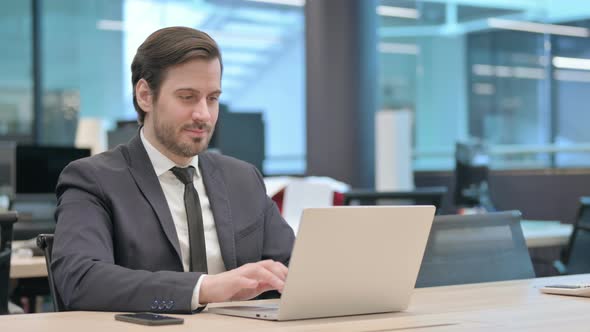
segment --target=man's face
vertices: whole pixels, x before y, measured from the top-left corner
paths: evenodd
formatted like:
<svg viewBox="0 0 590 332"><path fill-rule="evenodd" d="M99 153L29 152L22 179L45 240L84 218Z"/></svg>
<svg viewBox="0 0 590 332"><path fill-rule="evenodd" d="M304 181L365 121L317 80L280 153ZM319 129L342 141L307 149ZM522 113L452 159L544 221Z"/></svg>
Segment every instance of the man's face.
<svg viewBox="0 0 590 332"><path fill-rule="evenodd" d="M190 158L205 150L208 145L218 118L219 104L218 100L221 93L221 71L219 59L208 60L198 59L169 68L164 77L157 100L152 104L153 108L146 118L146 126L150 126L158 143L169 153L181 158Z"/></svg>

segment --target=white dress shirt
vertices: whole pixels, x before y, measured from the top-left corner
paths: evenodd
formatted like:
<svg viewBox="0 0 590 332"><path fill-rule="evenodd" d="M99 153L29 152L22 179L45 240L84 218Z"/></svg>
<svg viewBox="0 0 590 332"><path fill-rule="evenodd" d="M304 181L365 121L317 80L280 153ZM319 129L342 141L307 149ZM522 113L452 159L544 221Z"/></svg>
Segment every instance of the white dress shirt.
<svg viewBox="0 0 590 332"><path fill-rule="evenodd" d="M185 185L171 172L171 168L193 166L196 170L194 178L194 186L198 193L202 212L205 242L207 257L208 274L215 274L226 271L224 263L222 258L215 224L210 204L198 165L199 159L196 155L188 165L178 165L165 156L150 143L145 136L142 128L140 133L140 137L153 166L164 194L172 216L180 246L183 268L185 272L189 271L190 249L187 218L184 202L184 189ZM199 301L199 292L202 281L206 275L202 275L199 279L194 289L191 303L193 311L200 306Z"/></svg>

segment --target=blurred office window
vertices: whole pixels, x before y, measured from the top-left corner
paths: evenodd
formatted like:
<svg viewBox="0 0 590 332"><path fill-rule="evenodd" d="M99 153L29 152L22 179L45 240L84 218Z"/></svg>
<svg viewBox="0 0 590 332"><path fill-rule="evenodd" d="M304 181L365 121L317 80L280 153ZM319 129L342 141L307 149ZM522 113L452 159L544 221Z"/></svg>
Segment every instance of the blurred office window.
<svg viewBox="0 0 590 332"><path fill-rule="evenodd" d="M488 145L504 146L508 145L519 146L541 146L551 144L551 93L548 76L549 38L543 34L515 31L489 31L469 34L468 38L469 112L469 135L484 139ZM536 153L524 154L515 153L511 154L494 155L492 165L498 168L537 168L550 167L548 153Z"/></svg>
<svg viewBox="0 0 590 332"><path fill-rule="evenodd" d="M124 65L123 87L124 113L127 118L135 117L132 103L129 67L138 46L153 31L168 26L183 25L200 29L210 34L218 43L221 49L224 65L221 102L227 105L230 112L262 112L265 128L265 160L262 171L267 174L303 174L305 170L305 76L304 21L302 1L218 0L176 0L172 1L142 0L125 0L123 7L123 21L103 22L103 28L109 27L123 31ZM240 140L240 132L235 132L235 140Z"/></svg>
<svg viewBox="0 0 590 332"><path fill-rule="evenodd" d="M590 96L590 39L566 36L553 36L552 41L552 55L551 64L554 69L552 74L554 106L556 110L555 117L555 144L563 149L581 150L590 148L590 131L587 126L590 122L590 112L587 108ZM556 166L561 167L587 167L590 163L590 153L584 152L564 151L556 154ZM590 29L590 15L589 19L567 23L569 25Z"/></svg>
<svg viewBox="0 0 590 332"><path fill-rule="evenodd" d="M41 128L37 143L55 145L74 145L78 120L82 118L97 118L103 121L104 129L113 129L118 121L135 119L130 79L130 64L138 46L153 31L166 26L189 26L209 32L220 44L224 61L223 94L221 100L233 112L261 113L264 121L266 158L263 169L266 174L303 174L305 170L304 19L301 1L219 0L38 0L40 16L42 115L38 120ZM24 137L31 142L34 120L32 86L32 1L0 1L0 37L1 41L0 61L0 138ZM235 140L240 140L240 132L235 132Z"/></svg>
<svg viewBox="0 0 590 332"><path fill-rule="evenodd" d="M54 145L74 145L78 120L83 117L100 118L109 123L113 123L124 115L123 72L129 69L123 67L123 31L114 29L104 29L101 23L107 20L111 22L120 22L123 16L123 2L119 0L40 0L42 29L41 33L42 55L41 63L43 95L42 135L39 143Z"/></svg>
<svg viewBox="0 0 590 332"><path fill-rule="evenodd" d="M28 142L32 141L33 120L32 96L33 92L32 61L32 36L31 1L25 0L21 1L0 1L0 136L0 140L14 140Z"/></svg>
<svg viewBox="0 0 590 332"><path fill-rule="evenodd" d="M449 170L454 167L454 142L467 140L471 136L484 140L490 147L492 169L515 168L590 167L590 133L584 128L590 117L583 109L590 92L590 7L580 6L578 1L523 0L519 1L437 0L382 0L377 11L381 24L379 31L381 109L405 108L414 111L414 166L416 170Z"/></svg>

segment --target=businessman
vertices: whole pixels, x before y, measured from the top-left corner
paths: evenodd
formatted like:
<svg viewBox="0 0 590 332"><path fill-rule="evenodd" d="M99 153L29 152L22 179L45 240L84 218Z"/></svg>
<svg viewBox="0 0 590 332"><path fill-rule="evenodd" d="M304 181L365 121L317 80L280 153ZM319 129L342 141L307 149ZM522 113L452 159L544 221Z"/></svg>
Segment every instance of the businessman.
<svg viewBox="0 0 590 332"><path fill-rule="evenodd" d="M250 299L268 291L282 291L295 235L266 194L262 177L254 166L235 159L206 151L218 117L219 97L221 93L222 59L217 44L206 33L185 27L172 27L159 30L148 37L138 49L132 64L133 101L141 128L131 142L104 153L73 162L62 171L56 190L58 200L52 268L58 293L68 310L141 311L184 313L199 312L207 303Z"/></svg>

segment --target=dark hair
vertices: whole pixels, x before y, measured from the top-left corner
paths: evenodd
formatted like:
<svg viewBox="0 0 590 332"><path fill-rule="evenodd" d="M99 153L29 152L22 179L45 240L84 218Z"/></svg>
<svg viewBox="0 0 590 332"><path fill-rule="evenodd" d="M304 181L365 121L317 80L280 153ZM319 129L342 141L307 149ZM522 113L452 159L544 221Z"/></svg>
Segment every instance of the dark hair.
<svg viewBox="0 0 590 332"><path fill-rule="evenodd" d="M135 91L136 85L141 78L146 80L153 95L153 100L156 101L160 91L160 87L168 68L195 59L199 59L212 60L217 58L222 65L221 55L217 43L206 33L198 30L186 27L169 27L158 30L150 35L139 47L131 65L133 93L133 103L138 115L138 123L143 124L146 114L140 107L137 102Z"/></svg>

